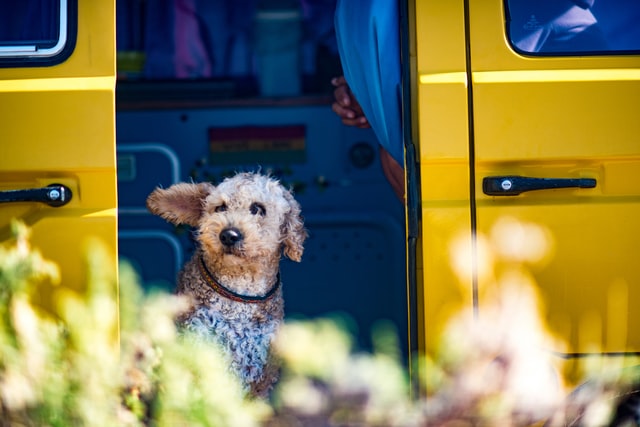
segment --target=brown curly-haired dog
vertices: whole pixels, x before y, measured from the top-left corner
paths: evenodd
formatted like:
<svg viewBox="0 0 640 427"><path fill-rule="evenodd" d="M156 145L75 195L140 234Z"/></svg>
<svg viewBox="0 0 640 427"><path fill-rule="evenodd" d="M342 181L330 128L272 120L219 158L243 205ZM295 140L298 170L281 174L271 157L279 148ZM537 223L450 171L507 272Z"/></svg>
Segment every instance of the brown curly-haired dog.
<svg viewBox="0 0 640 427"><path fill-rule="evenodd" d="M178 183L166 189L157 188L148 196L147 207L151 212L174 224L187 224L196 228L198 248L179 274L177 293L189 296L193 302L191 309L178 319L181 326L208 340L217 340L230 357L232 371L236 373L250 393L257 396L266 396L278 378L279 370L269 352L271 342L284 316L282 291L279 272L279 264L282 253L294 261L300 261L306 236L299 204L287 190L274 178L257 173L240 173L215 186L210 183Z"/></svg>

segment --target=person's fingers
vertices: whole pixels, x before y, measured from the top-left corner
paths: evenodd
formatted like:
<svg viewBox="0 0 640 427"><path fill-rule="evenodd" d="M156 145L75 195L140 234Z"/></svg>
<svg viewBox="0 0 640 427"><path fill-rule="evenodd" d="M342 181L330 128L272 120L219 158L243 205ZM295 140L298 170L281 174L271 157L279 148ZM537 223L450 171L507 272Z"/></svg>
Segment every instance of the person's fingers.
<svg viewBox="0 0 640 427"><path fill-rule="evenodd" d="M336 87L334 91L334 99L344 107L348 107L352 105L351 93L346 85L341 85Z"/></svg>
<svg viewBox="0 0 640 427"><path fill-rule="evenodd" d="M360 116L355 118L351 119L342 118L342 123L349 126L352 126L364 129L370 127L370 125L366 118L367 117Z"/></svg>
<svg viewBox="0 0 640 427"><path fill-rule="evenodd" d="M336 87L340 86L347 85L346 78L345 80L344 76L337 76L339 77L334 77L331 81L332 85Z"/></svg>
<svg viewBox="0 0 640 427"><path fill-rule="evenodd" d="M343 124L356 127L363 128L369 128L370 124L365 116L356 112L349 108L345 108L338 103L334 102L331 107L333 112L337 114L341 119Z"/></svg>
<svg viewBox="0 0 640 427"><path fill-rule="evenodd" d="M364 111L363 110L361 106L354 97L350 100L352 101L349 107L355 114L356 117L361 117L359 116L365 117Z"/></svg>
<svg viewBox="0 0 640 427"><path fill-rule="evenodd" d="M367 117L361 116L354 120L355 122L355 126L359 128L365 129L366 128L370 128L370 124L366 118Z"/></svg>
<svg viewBox="0 0 640 427"><path fill-rule="evenodd" d="M341 103L335 101L332 105L332 109L340 118L345 119L356 119L357 117L356 113L351 109L349 108L344 107Z"/></svg>
<svg viewBox="0 0 640 427"><path fill-rule="evenodd" d="M354 119L356 119L356 123L355 125L362 128L366 128L370 127L368 120L361 107L359 103L354 98L352 103L349 108L354 112Z"/></svg>
<svg viewBox="0 0 640 427"><path fill-rule="evenodd" d="M357 126L361 128L369 128L370 126L370 124L367 119L363 114L356 119L357 121Z"/></svg>
<svg viewBox="0 0 640 427"><path fill-rule="evenodd" d="M332 105L332 109L341 119L343 124L360 128L369 128L370 125L359 104L352 94L343 75L338 77L334 77L331 81L332 85L336 88L334 91L334 97L336 101Z"/></svg>
<svg viewBox="0 0 640 427"><path fill-rule="evenodd" d="M346 125L355 127L363 129L369 128L370 126L366 120L366 118L364 123L363 123L358 119L342 119L342 123Z"/></svg>

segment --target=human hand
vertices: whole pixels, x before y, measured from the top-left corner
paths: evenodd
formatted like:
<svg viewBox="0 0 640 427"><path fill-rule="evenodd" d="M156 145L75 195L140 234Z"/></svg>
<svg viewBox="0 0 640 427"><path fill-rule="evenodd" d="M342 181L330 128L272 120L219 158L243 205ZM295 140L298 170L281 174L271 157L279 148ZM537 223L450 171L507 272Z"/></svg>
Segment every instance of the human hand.
<svg viewBox="0 0 640 427"><path fill-rule="evenodd" d="M339 77L336 77L331 80L332 85L335 87L334 94L335 101L332 105L332 109L341 119L343 124L351 126L355 126L361 128L369 128L370 124L364 114L360 105L352 93L343 75Z"/></svg>

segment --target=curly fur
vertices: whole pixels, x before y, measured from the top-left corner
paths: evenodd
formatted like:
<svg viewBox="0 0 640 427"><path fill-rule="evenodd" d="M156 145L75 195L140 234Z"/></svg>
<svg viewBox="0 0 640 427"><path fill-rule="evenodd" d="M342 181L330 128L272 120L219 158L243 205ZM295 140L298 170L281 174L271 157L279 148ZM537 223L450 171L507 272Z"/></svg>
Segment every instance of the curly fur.
<svg viewBox="0 0 640 427"><path fill-rule="evenodd" d="M187 224L195 227L198 248L190 261L185 264L179 276L176 292L191 297L192 307L177 319L181 325L202 338L219 342L230 358L232 371L237 374L252 395L266 396L278 377L278 367L269 352L271 342L283 319L284 305L281 288L269 299L256 303L241 302L226 298L215 291L203 278L198 267L200 257L217 281L235 293L252 296L265 296L276 282L282 254L295 261L300 261L303 253L303 243L307 236L299 205L290 192L275 179L258 173L240 173L215 186L209 183L178 183L166 189L157 188L148 196L147 207L151 212L174 224ZM242 237L232 243L224 238L225 232L231 229Z"/></svg>

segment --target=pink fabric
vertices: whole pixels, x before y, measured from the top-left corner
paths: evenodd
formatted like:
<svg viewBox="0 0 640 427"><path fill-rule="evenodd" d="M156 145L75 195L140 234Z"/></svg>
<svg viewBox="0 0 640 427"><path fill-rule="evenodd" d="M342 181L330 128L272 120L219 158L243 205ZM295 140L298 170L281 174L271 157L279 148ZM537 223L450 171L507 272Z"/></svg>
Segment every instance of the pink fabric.
<svg viewBox="0 0 640 427"><path fill-rule="evenodd" d="M175 29L174 33L175 49L175 73L177 78L195 78L210 77L212 72L210 59L203 42L200 36L199 25L196 15L196 11L195 0L175 0Z"/></svg>

